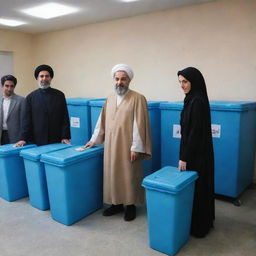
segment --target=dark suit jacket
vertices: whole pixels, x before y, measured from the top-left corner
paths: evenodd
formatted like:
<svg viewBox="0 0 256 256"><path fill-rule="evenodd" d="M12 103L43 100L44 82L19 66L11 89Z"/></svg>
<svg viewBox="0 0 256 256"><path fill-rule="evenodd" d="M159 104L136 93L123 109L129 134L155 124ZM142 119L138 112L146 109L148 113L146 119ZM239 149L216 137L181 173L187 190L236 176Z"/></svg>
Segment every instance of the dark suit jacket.
<svg viewBox="0 0 256 256"><path fill-rule="evenodd" d="M7 120L8 136L9 134L10 143L15 143L21 139L20 135L21 129L21 124L24 112L25 102L25 98L15 94L11 95L11 100L8 113ZM0 97L0 143L1 141L2 130L3 114L3 97Z"/></svg>

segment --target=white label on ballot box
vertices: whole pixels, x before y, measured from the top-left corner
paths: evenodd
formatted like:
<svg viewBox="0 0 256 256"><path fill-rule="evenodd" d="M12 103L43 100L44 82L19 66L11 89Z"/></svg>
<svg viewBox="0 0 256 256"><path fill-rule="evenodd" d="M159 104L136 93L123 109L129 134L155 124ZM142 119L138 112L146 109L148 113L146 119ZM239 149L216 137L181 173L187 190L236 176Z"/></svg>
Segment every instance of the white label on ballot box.
<svg viewBox="0 0 256 256"><path fill-rule="evenodd" d="M211 124L212 133L212 137L216 138L220 138L221 136L221 125L213 124Z"/></svg>
<svg viewBox="0 0 256 256"><path fill-rule="evenodd" d="M181 138L181 130L180 125L176 124L174 124L173 127L173 138Z"/></svg>
<svg viewBox="0 0 256 256"><path fill-rule="evenodd" d="M221 125L213 124L211 124L212 136L212 137L216 138L220 138L221 136ZM174 124L173 127L173 138L181 138L181 130L180 125Z"/></svg>
<svg viewBox="0 0 256 256"><path fill-rule="evenodd" d="M72 117L70 118L71 126L71 127L78 128L80 128L80 118L76 117Z"/></svg>

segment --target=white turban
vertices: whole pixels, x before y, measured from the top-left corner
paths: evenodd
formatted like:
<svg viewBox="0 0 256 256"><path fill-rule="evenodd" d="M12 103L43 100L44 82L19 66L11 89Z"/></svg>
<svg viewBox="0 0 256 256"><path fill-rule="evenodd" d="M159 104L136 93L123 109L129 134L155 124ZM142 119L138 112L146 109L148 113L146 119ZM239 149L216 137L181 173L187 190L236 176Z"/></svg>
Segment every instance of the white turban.
<svg viewBox="0 0 256 256"><path fill-rule="evenodd" d="M126 72L130 79L131 80L132 80L134 75L132 70L128 65L124 64L118 64L116 65L112 68L111 73L112 77L114 78L116 72L118 71L122 71Z"/></svg>

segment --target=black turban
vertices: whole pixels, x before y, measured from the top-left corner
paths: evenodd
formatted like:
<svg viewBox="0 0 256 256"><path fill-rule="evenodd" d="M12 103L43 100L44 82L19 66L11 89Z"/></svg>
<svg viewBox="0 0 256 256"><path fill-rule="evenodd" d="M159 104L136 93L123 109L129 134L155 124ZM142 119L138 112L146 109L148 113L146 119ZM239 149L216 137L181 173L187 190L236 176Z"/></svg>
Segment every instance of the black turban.
<svg viewBox="0 0 256 256"><path fill-rule="evenodd" d="M40 72L43 71L48 71L50 75L51 78L55 77L54 76L54 72L52 68L48 65L46 65L44 64L39 66L35 69L34 74L35 78L37 79Z"/></svg>
<svg viewBox="0 0 256 256"><path fill-rule="evenodd" d="M14 76L10 75L6 75L1 78L1 82L2 86L4 85L5 81L12 81L14 84L14 88L16 86L17 82L17 80Z"/></svg>

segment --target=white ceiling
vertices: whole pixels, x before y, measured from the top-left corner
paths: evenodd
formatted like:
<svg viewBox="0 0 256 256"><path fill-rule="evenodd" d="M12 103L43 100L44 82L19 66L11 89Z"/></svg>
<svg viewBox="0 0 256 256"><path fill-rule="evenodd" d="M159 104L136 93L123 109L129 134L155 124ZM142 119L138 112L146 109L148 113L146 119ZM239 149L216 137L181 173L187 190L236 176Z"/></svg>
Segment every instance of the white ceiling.
<svg viewBox="0 0 256 256"><path fill-rule="evenodd" d="M140 0L136 2L128 3L123 3L118 0L0 0L0 18L14 19L26 22L27 24L17 27L7 27L0 24L0 29L10 29L33 34L65 29L78 26L110 20L143 14L187 5L193 5L213 1L215 0ZM51 19L41 19L26 15L19 10L33 7L47 2L51 2L60 3L79 8L81 10L76 13Z"/></svg>

